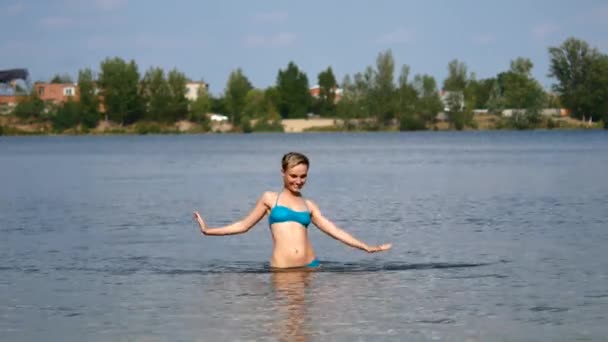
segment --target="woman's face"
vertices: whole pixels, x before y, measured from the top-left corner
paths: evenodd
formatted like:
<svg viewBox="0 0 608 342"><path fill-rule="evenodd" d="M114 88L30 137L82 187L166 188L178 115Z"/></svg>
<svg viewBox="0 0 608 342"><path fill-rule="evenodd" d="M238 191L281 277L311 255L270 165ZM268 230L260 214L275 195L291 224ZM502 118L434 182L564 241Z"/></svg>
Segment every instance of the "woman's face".
<svg viewBox="0 0 608 342"><path fill-rule="evenodd" d="M304 164L299 164L281 172L283 173L284 187L294 193L299 193L303 187L306 182L308 170L308 166Z"/></svg>

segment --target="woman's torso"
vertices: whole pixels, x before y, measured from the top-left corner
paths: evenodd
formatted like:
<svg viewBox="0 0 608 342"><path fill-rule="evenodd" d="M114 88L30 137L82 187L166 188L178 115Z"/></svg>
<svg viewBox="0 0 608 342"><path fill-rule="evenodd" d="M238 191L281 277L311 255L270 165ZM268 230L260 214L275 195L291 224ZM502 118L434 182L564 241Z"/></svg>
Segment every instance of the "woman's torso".
<svg viewBox="0 0 608 342"><path fill-rule="evenodd" d="M279 192L270 207L269 214L269 223L274 245L271 260L271 266L283 268L288 267L297 267L306 265L315 259L315 254L309 242L307 228L311 220L311 214L305 201L304 198L285 194Z"/></svg>

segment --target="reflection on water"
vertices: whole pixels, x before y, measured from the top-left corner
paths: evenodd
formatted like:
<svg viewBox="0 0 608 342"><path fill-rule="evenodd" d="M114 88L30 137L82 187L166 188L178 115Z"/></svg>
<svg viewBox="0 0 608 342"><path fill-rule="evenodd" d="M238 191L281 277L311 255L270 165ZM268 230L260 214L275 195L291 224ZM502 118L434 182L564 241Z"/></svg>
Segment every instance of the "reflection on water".
<svg viewBox="0 0 608 342"><path fill-rule="evenodd" d="M275 333L280 341L309 341L309 329L306 328L309 321L308 312L306 307L307 301L308 289L312 280L313 272L305 270L292 270L290 271L284 271L272 272L271 277L271 281L276 299L272 303L276 311L277 320L278 318L277 326L281 328Z"/></svg>

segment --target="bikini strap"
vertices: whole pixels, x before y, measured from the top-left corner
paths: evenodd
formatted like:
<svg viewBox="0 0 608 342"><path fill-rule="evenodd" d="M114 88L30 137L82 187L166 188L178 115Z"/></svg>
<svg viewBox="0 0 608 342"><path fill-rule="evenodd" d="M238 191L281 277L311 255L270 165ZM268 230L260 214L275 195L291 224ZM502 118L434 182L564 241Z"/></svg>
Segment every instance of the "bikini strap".
<svg viewBox="0 0 608 342"><path fill-rule="evenodd" d="M308 212L310 212L310 208L308 206L306 199L303 197L302 197L304 204Z"/></svg>
<svg viewBox="0 0 608 342"><path fill-rule="evenodd" d="M277 193L277 197L275 203L275 207L278 203L278 201L280 196L282 192L282 191L278 192Z"/></svg>

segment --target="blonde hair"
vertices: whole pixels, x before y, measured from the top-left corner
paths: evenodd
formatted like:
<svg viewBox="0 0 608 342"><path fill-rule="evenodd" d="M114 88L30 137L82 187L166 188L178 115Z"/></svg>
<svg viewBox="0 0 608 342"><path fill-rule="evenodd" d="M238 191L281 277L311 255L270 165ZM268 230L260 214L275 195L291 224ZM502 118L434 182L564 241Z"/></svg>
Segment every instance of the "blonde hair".
<svg viewBox="0 0 608 342"><path fill-rule="evenodd" d="M295 166L302 164L306 165L308 167L310 166L309 159L303 154L296 152L289 152L284 155L282 159L282 170L285 171Z"/></svg>

